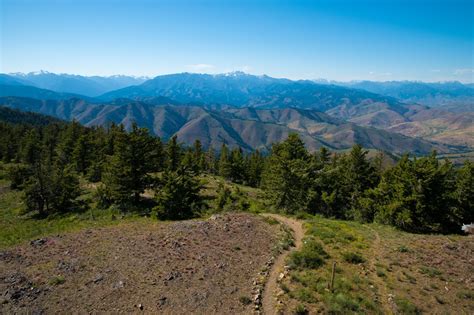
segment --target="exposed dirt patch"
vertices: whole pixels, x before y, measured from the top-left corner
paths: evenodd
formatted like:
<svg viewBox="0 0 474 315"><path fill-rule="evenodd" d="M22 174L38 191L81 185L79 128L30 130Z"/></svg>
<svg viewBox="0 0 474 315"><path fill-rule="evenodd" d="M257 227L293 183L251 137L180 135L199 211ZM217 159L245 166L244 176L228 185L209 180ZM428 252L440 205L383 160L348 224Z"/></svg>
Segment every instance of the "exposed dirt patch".
<svg viewBox="0 0 474 315"><path fill-rule="evenodd" d="M257 272L272 255L272 250L278 238L279 227L265 223L263 219L249 214L229 214L205 221L188 221L169 223L138 222L68 234L41 240L0 252L0 313L27 312L40 312L53 313L73 310L79 312L136 312L185 314L192 313L218 313L223 314L252 313L252 306L241 302L251 297L252 282Z"/></svg>

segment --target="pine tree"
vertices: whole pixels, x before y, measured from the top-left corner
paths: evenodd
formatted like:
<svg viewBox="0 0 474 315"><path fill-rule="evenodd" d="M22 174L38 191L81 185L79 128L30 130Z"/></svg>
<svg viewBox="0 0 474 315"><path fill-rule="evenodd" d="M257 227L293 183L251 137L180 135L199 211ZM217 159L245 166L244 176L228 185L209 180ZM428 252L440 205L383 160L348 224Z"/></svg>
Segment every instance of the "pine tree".
<svg viewBox="0 0 474 315"><path fill-rule="evenodd" d="M259 150L257 150L254 152L248 157L247 162L246 172L247 180L248 185L254 187L259 187L261 182L262 174L264 167L264 159Z"/></svg>
<svg viewBox="0 0 474 315"><path fill-rule="evenodd" d="M167 146L167 169L170 171L176 171L178 168L181 162L181 149L177 141L177 136L175 135L168 141Z"/></svg>
<svg viewBox="0 0 474 315"><path fill-rule="evenodd" d="M76 199L80 194L79 181L71 166L65 165L57 161L53 163L44 153L39 162L33 166L33 174L25 185L25 200L28 212L37 211L41 217L58 212L66 212L74 206Z"/></svg>
<svg viewBox="0 0 474 315"><path fill-rule="evenodd" d="M232 175L232 167L227 146L224 143L221 148L218 167L219 175L225 178L226 179L230 179Z"/></svg>
<svg viewBox="0 0 474 315"><path fill-rule="evenodd" d="M79 173L86 174L87 171L91 164L94 159L93 155L93 144L89 137L88 133L83 133L85 134L80 135L75 145L74 149L72 153L72 159L76 167L76 169Z"/></svg>
<svg viewBox="0 0 474 315"><path fill-rule="evenodd" d="M213 174L217 174L218 170L218 166L217 165L218 163L216 159L215 150L211 147L210 146L205 156L205 168L208 173Z"/></svg>
<svg viewBox="0 0 474 315"><path fill-rule="evenodd" d="M201 188L201 186L197 179L190 173L181 167L176 171L170 171L168 170L164 172L157 188L155 198L157 205L154 210L159 218L176 220L177 219L186 219L195 216L201 209L203 205L203 200L199 193Z"/></svg>
<svg viewBox="0 0 474 315"><path fill-rule="evenodd" d="M27 164L34 165L39 162L40 157L41 145L41 140L38 133L37 129L30 129L26 134L23 142L22 151L22 161Z"/></svg>
<svg viewBox="0 0 474 315"><path fill-rule="evenodd" d="M321 164L322 168L323 167L329 163L331 158L329 150L325 147L324 146L320 148L319 153L319 160Z"/></svg>
<svg viewBox="0 0 474 315"><path fill-rule="evenodd" d="M267 195L277 209L281 209L288 213L294 213L298 211L305 211L307 206L307 195L309 188L308 165L309 155L301 139L295 134L291 134L285 141L272 147L272 152L269 158L264 178L264 187L267 192Z"/></svg>
<svg viewBox="0 0 474 315"><path fill-rule="evenodd" d="M466 160L462 168L458 170L456 185L455 197L458 203L457 208L455 215L459 224L465 224L474 223L474 164L468 160Z"/></svg>
<svg viewBox="0 0 474 315"><path fill-rule="evenodd" d="M104 182L109 192L110 190L112 200L123 207L129 203L138 204L140 200L140 194L151 185L151 178L149 174L154 168L153 160L151 158L154 148L154 140L149 134L147 129L139 128L133 123L132 130L128 135L125 131L118 132L115 136L114 154L110 159L104 175Z"/></svg>
<svg viewBox="0 0 474 315"><path fill-rule="evenodd" d="M245 177L245 167L243 153L241 148L239 147L240 148L235 148L231 151L230 162L230 179L235 182L238 183L242 183Z"/></svg>

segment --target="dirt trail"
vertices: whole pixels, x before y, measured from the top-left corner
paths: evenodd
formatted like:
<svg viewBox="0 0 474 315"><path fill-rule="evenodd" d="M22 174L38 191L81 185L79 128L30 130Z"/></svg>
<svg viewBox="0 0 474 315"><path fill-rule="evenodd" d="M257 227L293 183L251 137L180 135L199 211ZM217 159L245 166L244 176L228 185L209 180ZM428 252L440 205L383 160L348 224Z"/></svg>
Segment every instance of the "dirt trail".
<svg viewBox="0 0 474 315"><path fill-rule="evenodd" d="M381 262L383 250L382 249L380 236L378 232L372 228L369 229L375 234L375 240L373 244L373 251L369 263L371 274L371 278L377 289L376 293L380 303L382 307L384 314L393 314L393 310L392 306L388 301L388 295L386 287L386 283L379 277L378 277L376 273L376 268L377 270L376 264Z"/></svg>
<svg viewBox="0 0 474 315"><path fill-rule="evenodd" d="M300 249L302 245L302 240L304 236L304 230L301 222L295 219L290 218L275 214L264 214L264 216L270 217L275 219L291 228L293 231L295 246L291 249L282 253L279 257L276 258L273 265L271 269L263 292L262 305L264 314L277 314L275 302L275 295L277 291L278 287L277 281L279 274L283 271L286 257L293 251Z"/></svg>

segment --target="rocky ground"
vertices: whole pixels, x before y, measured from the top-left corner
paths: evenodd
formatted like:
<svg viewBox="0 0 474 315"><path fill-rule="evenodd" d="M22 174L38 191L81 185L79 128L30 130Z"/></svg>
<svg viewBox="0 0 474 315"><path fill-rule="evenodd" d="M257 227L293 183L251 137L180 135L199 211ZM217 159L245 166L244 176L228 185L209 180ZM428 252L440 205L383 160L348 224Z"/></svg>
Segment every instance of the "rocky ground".
<svg viewBox="0 0 474 315"><path fill-rule="evenodd" d="M253 303L252 286L259 272L273 256L280 232L280 226L267 224L263 218L249 214L228 214L208 219L168 223L158 222L137 222L61 235L41 239L0 252L0 313L26 312L30 313L97 312L134 312L186 314L191 313L209 314L214 313L224 314L251 313L254 307Z"/></svg>

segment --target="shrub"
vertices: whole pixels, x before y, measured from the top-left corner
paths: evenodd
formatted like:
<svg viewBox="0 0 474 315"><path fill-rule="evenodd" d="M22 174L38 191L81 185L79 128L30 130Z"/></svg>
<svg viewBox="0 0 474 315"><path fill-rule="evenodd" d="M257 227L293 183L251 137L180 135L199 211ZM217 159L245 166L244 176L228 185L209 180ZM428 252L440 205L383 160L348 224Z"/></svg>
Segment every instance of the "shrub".
<svg viewBox="0 0 474 315"><path fill-rule="evenodd" d="M309 313L305 306L302 304L298 304L300 305L297 305L294 311L294 314L297 315L305 315Z"/></svg>
<svg viewBox="0 0 474 315"><path fill-rule="evenodd" d="M347 252L343 253L343 258L346 262L354 264L357 264L365 262L365 259L358 253L350 252Z"/></svg>
<svg viewBox="0 0 474 315"><path fill-rule="evenodd" d="M397 250L397 251L401 253L405 253L410 251L409 248L404 245L402 245L398 247Z"/></svg>
<svg viewBox="0 0 474 315"><path fill-rule="evenodd" d="M61 275L57 275L59 276L56 276L50 279L49 282L50 285L59 285L64 283L65 282L65 278Z"/></svg>
<svg viewBox="0 0 474 315"><path fill-rule="evenodd" d="M313 240L309 239L310 240L306 240L301 250L295 252L290 255L290 264L295 267L302 268L309 268L313 269L322 266L324 263L324 259L330 257L324 250L321 244Z"/></svg>
<svg viewBox="0 0 474 315"><path fill-rule="evenodd" d="M461 299L474 300L474 292L466 290L462 290L457 293L457 297Z"/></svg>
<svg viewBox="0 0 474 315"><path fill-rule="evenodd" d="M245 296L241 296L239 299L240 303L244 305L249 305L253 302L252 301L249 297Z"/></svg>
<svg viewBox="0 0 474 315"><path fill-rule="evenodd" d="M411 302L403 298L396 298L395 301L396 305L398 309L399 313L409 315L416 315L421 314L421 310L415 305Z"/></svg>
<svg viewBox="0 0 474 315"><path fill-rule="evenodd" d="M420 270L421 273L426 275L430 277L433 277L438 276L442 274L442 272L435 268L434 268L423 266Z"/></svg>

